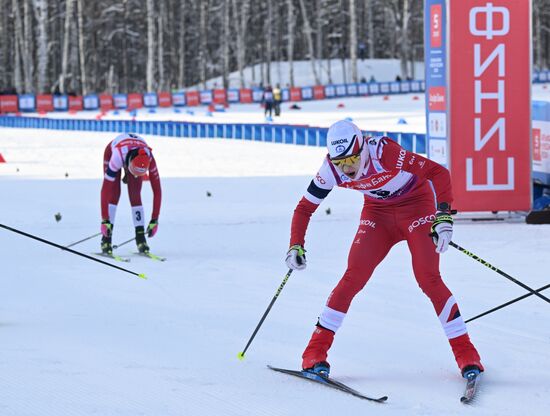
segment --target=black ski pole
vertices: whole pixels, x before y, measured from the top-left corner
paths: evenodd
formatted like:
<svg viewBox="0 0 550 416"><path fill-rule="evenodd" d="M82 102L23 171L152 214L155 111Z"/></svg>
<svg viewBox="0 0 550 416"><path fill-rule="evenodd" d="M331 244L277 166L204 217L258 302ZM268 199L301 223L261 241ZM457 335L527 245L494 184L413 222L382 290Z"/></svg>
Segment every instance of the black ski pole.
<svg viewBox="0 0 550 416"><path fill-rule="evenodd" d="M292 269L289 269L288 273L285 276L275 295L254 331L243 351L238 353L239 360L243 360L246 352L252 341L255 337L258 331L268 314L279 295L284 287L290 276L292 272Z"/></svg>
<svg viewBox="0 0 550 416"><path fill-rule="evenodd" d="M113 249L116 249L130 242L135 240L137 238L135 237L132 238L117 245L113 245Z"/></svg>
<svg viewBox="0 0 550 416"><path fill-rule="evenodd" d="M95 234L78 241L77 241L66 246L68 248L76 245L88 240L96 237L102 234L99 232Z"/></svg>
<svg viewBox="0 0 550 416"><path fill-rule="evenodd" d="M106 265L134 275L143 279L147 278L145 274L139 273L134 272L124 268L93 257L85 254L63 246L49 241L33 235L10 227L0 223L0 227L4 228L8 230L36 240L49 245L56 247L60 249L89 259Z"/></svg>
<svg viewBox="0 0 550 416"><path fill-rule="evenodd" d="M448 244L475 260L504 277L515 283L523 288L527 290L532 294L535 295L549 303L550 303L550 299L543 295L539 293L532 288L519 281L501 270L482 259L476 255L463 248L457 244L452 241Z"/></svg>
<svg viewBox="0 0 550 416"><path fill-rule="evenodd" d="M480 314L466 320L465 323L471 322L472 321L489 314L503 308L533 295L533 293L529 293L524 295L523 295L512 300L495 307ZM538 289L536 289L536 292L541 292L549 288L550 288L550 284L547 285L542 287Z"/></svg>

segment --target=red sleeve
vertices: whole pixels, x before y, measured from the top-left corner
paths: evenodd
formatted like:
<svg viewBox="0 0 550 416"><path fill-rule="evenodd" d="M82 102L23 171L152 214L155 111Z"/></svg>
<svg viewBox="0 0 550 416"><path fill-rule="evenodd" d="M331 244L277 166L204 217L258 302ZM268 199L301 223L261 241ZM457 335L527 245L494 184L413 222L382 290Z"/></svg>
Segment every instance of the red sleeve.
<svg viewBox="0 0 550 416"><path fill-rule="evenodd" d="M306 232L311 216L315 211L319 205L311 202L304 197L303 196L296 208L295 208L291 224L291 231L290 246L297 244L304 245L305 241L305 236Z"/></svg>
<svg viewBox="0 0 550 416"><path fill-rule="evenodd" d="M110 220L108 207L109 203L112 199L114 184L114 182L104 179L101 190L101 216L103 220Z"/></svg>
<svg viewBox="0 0 550 416"><path fill-rule="evenodd" d="M150 166L149 171L149 178L153 193L153 207L152 212L151 219L157 219L159 218L161 203L162 196L162 192L159 173L155 160L153 156Z"/></svg>
<svg viewBox="0 0 550 416"><path fill-rule="evenodd" d="M394 141L389 139L383 139L388 142L383 148L381 159L382 165L387 169L395 169L409 172L417 176L418 178L431 181L435 190L437 203L446 202L450 204L453 202L453 198L450 173L445 167L418 154L407 151Z"/></svg>

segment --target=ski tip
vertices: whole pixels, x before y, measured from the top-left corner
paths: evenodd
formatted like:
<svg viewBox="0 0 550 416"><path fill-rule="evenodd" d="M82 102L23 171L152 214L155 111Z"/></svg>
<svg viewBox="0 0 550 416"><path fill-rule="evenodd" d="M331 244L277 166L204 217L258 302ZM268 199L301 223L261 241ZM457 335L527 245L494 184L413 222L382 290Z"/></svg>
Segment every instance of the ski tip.
<svg viewBox="0 0 550 416"><path fill-rule="evenodd" d="M244 358L244 352L239 352L237 356L240 361L244 360L245 356Z"/></svg>
<svg viewBox="0 0 550 416"><path fill-rule="evenodd" d="M389 396L385 396L378 398L377 401L382 402L383 402L387 401L388 397Z"/></svg>
<svg viewBox="0 0 550 416"><path fill-rule="evenodd" d="M140 273L139 275L138 273L138 277L145 280L147 279L147 277L144 273Z"/></svg>

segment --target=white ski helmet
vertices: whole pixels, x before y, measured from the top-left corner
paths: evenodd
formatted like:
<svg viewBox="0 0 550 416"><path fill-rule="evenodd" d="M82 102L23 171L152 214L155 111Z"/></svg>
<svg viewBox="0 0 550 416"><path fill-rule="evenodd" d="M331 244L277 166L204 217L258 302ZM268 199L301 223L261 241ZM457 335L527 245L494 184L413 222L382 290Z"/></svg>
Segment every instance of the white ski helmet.
<svg viewBox="0 0 550 416"><path fill-rule="evenodd" d="M352 122L345 120L340 120L329 127L327 134L327 146L329 157L335 166L339 167L337 161L352 156L360 156L359 162L352 178L350 179L355 179L360 176L362 168L364 167L368 150L364 143L363 135L360 129Z"/></svg>

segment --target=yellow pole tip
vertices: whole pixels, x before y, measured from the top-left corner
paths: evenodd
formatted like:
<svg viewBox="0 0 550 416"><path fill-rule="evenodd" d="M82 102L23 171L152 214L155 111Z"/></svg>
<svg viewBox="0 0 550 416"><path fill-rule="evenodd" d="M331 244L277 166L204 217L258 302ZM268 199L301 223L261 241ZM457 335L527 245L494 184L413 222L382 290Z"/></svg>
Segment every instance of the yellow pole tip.
<svg viewBox="0 0 550 416"><path fill-rule="evenodd" d="M238 359L242 361L243 359L244 361L245 356L244 358L244 354L243 352L239 352L238 355Z"/></svg>
<svg viewBox="0 0 550 416"><path fill-rule="evenodd" d="M147 276L145 274L141 273L142 274L138 274L138 278L139 277L143 279L147 279Z"/></svg>

